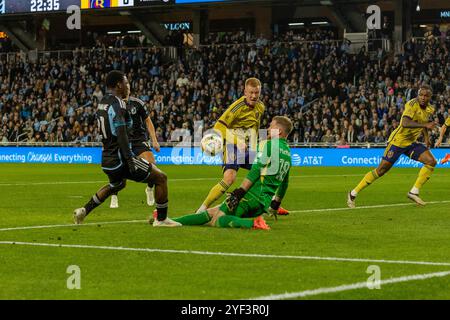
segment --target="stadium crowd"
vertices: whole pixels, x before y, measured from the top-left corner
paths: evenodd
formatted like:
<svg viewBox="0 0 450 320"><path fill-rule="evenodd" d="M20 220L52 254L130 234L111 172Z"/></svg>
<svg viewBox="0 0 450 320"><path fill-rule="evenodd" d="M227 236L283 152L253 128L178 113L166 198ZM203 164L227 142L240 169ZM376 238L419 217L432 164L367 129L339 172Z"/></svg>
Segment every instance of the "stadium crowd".
<svg viewBox="0 0 450 320"><path fill-rule="evenodd" d="M450 41L441 37L430 37L425 41L408 41L402 53L392 57L381 50L373 56L363 48L353 55L347 41L337 41L334 32L317 30L301 33L288 32L270 40L250 35L246 32L213 34L207 40L211 45L185 49L182 57L177 61L167 61L161 48L119 49L123 44L115 42L112 47L98 40L90 48L76 49L68 56L40 56L37 64L26 58L0 55L0 142L14 141L43 142L99 142L101 138L95 119L95 112L98 102L105 95L104 79L107 72L113 69L123 70L130 81L133 95L146 102L160 142L179 140L172 134L178 129L193 134L194 127L200 124L204 131L211 127L229 104L242 95L245 78L253 76L262 81L261 100L267 105L261 126L266 128L274 115L288 115L294 122L294 131L289 140L296 143L324 142L334 146L357 142L384 143L398 125L406 101L415 97L417 84L421 82L429 83L434 90L433 102L437 108L436 119L442 125L450 107Z"/></svg>

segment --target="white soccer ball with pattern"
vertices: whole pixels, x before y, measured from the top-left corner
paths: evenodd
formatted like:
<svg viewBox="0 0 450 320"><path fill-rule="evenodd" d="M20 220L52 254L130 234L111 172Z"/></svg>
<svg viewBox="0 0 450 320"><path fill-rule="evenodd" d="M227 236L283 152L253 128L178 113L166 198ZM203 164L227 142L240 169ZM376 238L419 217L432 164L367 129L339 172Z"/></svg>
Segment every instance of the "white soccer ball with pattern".
<svg viewBox="0 0 450 320"><path fill-rule="evenodd" d="M214 156L222 151L223 147L222 138L218 135L213 133L209 133L204 136L201 141L201 147L203 152L209 155Z"/></svg>

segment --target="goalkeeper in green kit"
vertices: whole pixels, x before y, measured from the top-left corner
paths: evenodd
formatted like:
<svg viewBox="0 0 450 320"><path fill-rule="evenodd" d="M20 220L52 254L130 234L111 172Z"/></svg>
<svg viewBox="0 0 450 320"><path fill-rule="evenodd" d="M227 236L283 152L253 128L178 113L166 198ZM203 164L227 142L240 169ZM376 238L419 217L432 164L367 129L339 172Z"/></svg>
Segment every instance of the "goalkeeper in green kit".
<svg viewBox="0 0 450 320"><path fill-rule="evenodd" d="M268 140L260 145L257 157L249 173L242 183L241 186L228 195L226 200L220 205L197 214L192 214L172 219L184 225L205 225L228 228L248 228L269 230L270 228L263 219L262 214L267 213L276 217L277 211L286 192L288 187L289 174L291 165L291 154L286 138L292 130L292 123L289 118L282 116L275 116L268 129Z"/></svg>

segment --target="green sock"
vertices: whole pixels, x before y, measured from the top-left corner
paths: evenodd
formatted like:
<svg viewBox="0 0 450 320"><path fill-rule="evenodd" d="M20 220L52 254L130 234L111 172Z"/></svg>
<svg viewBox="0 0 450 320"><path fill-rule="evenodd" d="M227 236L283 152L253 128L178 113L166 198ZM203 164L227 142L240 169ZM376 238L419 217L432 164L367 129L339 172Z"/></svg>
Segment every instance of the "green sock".
<svg viewBox="0 0 450 320"><path fill-rule="evenodd" d="M206 210L198 214L191 214L171 219L182 224L183 225L202 225L210 221L211 219L209 216L208 212Z"/></svg>
<svg viewBox="0 0 450 320"><path fill-rule="evenodd" d="M216 224L217 227L228 228L252 228L253 226L253 220L240 218L233 216L229 215L225 215L218 218Z"/></svg>

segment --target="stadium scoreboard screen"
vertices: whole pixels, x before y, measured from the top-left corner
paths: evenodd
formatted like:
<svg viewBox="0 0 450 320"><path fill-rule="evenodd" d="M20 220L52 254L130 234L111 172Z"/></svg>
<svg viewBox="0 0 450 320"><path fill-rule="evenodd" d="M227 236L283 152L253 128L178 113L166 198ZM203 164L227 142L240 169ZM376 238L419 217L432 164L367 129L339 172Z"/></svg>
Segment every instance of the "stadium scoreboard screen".
<svg viewBox="0 0 450 320"><path fill-rule="evenodd" d="M19 14L53 12L66 11L69 6L75 5L83 9L95 9L118 8L136 8L156 5L179 4L198 4L238 2L243 0L0 0L0 14Z"/></svg>
<svg viewBox="0 0 450 320"><path fill-rule="evenodd" d="M175 4L175 0L0 0L0 14L6 14L51 12L66 11L69 6L75 5L83 9L95 9L137 7L142 7L156 5Z"/></svg>

